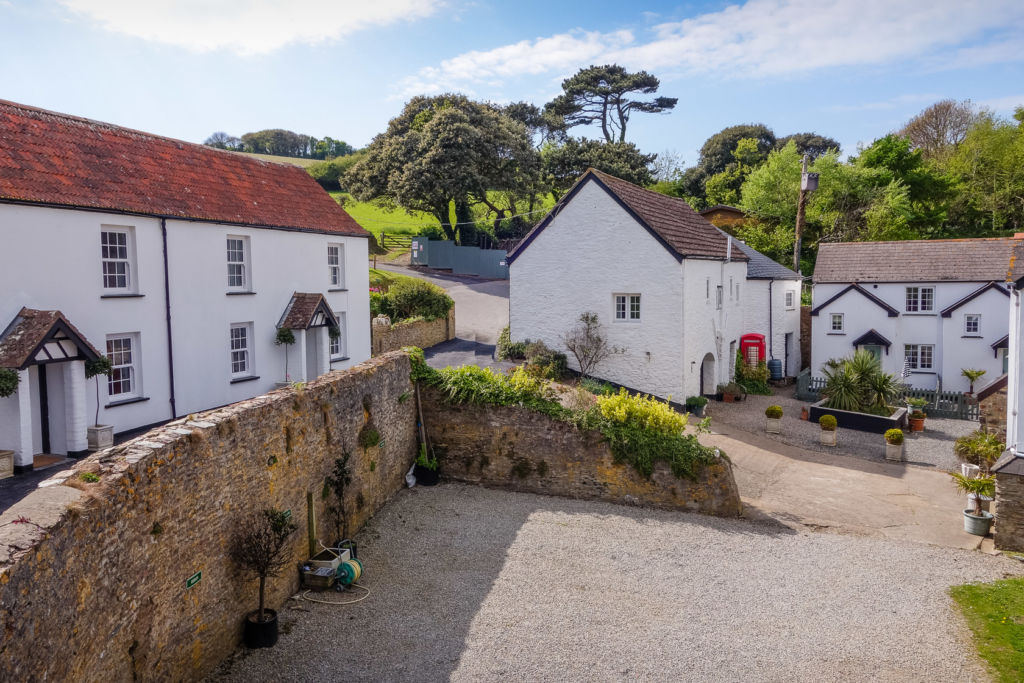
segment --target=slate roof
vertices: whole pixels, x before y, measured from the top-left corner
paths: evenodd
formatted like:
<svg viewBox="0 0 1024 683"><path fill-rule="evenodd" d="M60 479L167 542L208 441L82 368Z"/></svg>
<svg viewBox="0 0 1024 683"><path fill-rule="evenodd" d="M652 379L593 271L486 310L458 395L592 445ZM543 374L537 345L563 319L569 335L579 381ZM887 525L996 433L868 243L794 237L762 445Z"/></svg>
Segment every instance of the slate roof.
<svg viewBox="0 0 1024 683"><path fill-rule="evenodd" d="M734 239L734 250L738 247L749 259L747 266L747 279L782 280L801 280L802 276L782 265L741 241Z"/></svg>
<svg viewBox="0 0 1024 683"><path fill-rule="evenodd" d="M294 292L278 324L278 328L285 328L293 330L303 330L312 327L314 315L319 311L324 315L329 325L337 326L338 322L334 314L330 309L322 293L308 293Z"/></svg>
<svg viewBox="0 0 1024 683"><path fill-rule="evenodd" d="M588 169L572 188L540 223L529 233L509 256L507 261L512 262L523 252L561 210L588 182L595 182L605 190L664 246L678 258L697 258L725 260L728 250L728 241L726 236L691 208L686 201L646 189L594 169ZM735 247L737 242L734 238L731 257L736 261L747 261L747 256Z"/></svg>
<svg viewBox="0 0 1024 683"><path fill-rule="evenodd" d="M273 162L99 122L0 100L0 199L227 223L361 236L368 235L301 167Z"/></svg>
<svg viewBox="0 0 1024 683"><path fill-rule="evenodd" d="M32 364L36 354L55 326L61 327L78 348L81 355L92 361L101 355L76 328L57 310L39 310L23 307L7 327L0 335L0 367L15 369L22 369Z"/></svg>
<svg viewBox="0 0 1024 683"><path fill-rule="evenodd" d="M813 278L814 283L839 282L924 282L963 281L970 282L1005 281L1011 264L1011 255L1014 242L1013 238L979 238L973 239L922 240L868 242L820 243Z"/></svg>

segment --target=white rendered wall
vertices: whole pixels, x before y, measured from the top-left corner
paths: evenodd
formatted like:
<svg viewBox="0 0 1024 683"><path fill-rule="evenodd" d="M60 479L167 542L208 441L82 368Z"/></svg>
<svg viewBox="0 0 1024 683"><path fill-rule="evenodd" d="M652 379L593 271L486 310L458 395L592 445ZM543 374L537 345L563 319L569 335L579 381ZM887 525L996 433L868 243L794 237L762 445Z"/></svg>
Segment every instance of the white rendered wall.
<svg viewBox="0 0 1024 683"><path fill-rule="evenodd" d="M1009 308L1008 323L1010 328L1009 341L1007 432L1007 448L1024 458L1024 446L1021 442L1021 436L1024 432L1024 360L1021 356L1024 351L1024 307L1022 307L1022 290L1012 290Z"/></svg>
<svg viewBox="0 0 1024 683"><path fill-rule="evenodd" d="M367 239L167 220L178 415L237 401L269 390L283 375L283 350L273 345L274 329L293 291L324 292L333 311L346 311L348 360L332 363L332 369L342 369L370 357ZM7 325L22 307L61 311L98 350L105 352L106 336L118 333L139 333L140 393L149 400L107 408L106 381L100 377L100 424L112 424L117 433L171 418L167 347L162 239L159 219L95 212L0 204L0 234L5 246L0 252L0 329ZM138 297L103 298L100 256L100 233L103 225L133 227L136 254L133 271ZM253 321L256 335L253 358L259 380L232 385L229 380L229 324ZM227 234L250 236L253 296L227 296L226 239ZM0 400L0 449L19 443L21 416L16 409L17 401ZM346 291L328 292L327 243L344 243ZM96 405L94 379L85 385L87 423L93 424ZM32 439L38 441L38 423ZM49 366L58 375L60 366Z"/></svg>
<svg viewBox="0 0 1024 683"><path fill-rule="evenodd" d="M730 343L735 342L738 350L739 338L745 331L744 302L751 292L746 277L746 263L693 259L684 259L686 307L684 311L684 396L697 395L700 391L700 379L703 359L710 353L715 359L715 386L704 386L705 393L714 393L716 386L732 379L733 360L730 356ZM716 288L723 285L723 306L718 309ZM739 297L735 291L739 284Z"/></svg>
<svg viewBox="0 0 1024 683"><path fill-rule="evenodd" d="M873 328L892 342L889 353L882 356L883 370L898 374L903 370L905 344L931 344L935 346L932 371L914 372L908 379L910 385L921 388L934 389L941 374L944 390L965 391L969 385L960 375L961 367L981 368L1001 375L1001 362L994 358L990 344L1007 333L1002 321L1006 320L1007 297L995 292L987 292L953 313L951 318L942 318L940 312L975 291L986 283L899 283L861 284L868 291L900 312L897 317L889 317L886 311L857 292L851 291L812 316L812 374L820 376L822 364L828 359L849 356L854 350L851 342ZM905 287L914 285L935 287L934 312L925 314L905 312ZM987 343L960 339L964 313L982 313L982 333ZM814 307L819 306L848 285L842 284L816 284L813 295ZM836 334L830 332L831 313L844 313L845 333Z"/></svg>
<svg viewBox="0 0 1024 683"><path fill-rule="evenodd" d="M594 182L587 183L510 266L510 329L513 340L542 340L550 347L565 351L561 337L585 311L597 311L610 343L628 349L624 354L613 356L595 372L602 378L664 398L684 400L682 349L683 345L682 274L679 262ZM613 294L641 294L641 322L614 322ZM570 353L570 366L579 369Z"/></svg>
<svg viewBox="0 0 1024 683"><path fill-rule="evenodd" d="M773 358L783 362L784 373L788 370L788 376L795 376L799 372L801 364L799 343L800 331L800 282L796 280L758 280L747 280L747 295L743 297L744 313L745 318L743 333L756 333L763 334L769 346L767 350L768 360ZM785 368L786 352L786 333L792 334L789 349L789 365ZM787 291L793 294L793 306L786 308L785 295Z"/></svg>

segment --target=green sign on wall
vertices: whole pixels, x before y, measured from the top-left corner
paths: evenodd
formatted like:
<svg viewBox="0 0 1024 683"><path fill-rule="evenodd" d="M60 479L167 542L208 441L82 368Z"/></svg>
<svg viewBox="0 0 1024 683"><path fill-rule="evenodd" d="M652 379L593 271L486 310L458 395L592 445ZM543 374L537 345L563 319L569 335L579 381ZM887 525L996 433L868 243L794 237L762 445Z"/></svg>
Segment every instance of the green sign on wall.
<svg viewBox="0 0 1024 683"><path fill-rule="evenodd" d="M200 582L202 576L202 572L198 571L186 580L185 585L186 589L190 589Z"/></svg>

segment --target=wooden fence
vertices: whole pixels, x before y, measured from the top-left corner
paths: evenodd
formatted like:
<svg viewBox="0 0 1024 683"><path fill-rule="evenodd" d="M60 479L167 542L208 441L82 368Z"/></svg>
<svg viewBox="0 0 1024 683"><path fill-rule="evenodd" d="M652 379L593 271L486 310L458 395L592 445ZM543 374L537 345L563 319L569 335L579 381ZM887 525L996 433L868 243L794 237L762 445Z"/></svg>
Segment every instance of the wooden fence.
<svg viewBox="0 0 1024 683"><path fill-rule="evenodd" d="M929 402L923 410L929 417L958 419L975 421L979 420L979 406L977 401L961 392L944 391L940 392L924 389L908 388L905 392L905 398L923 398ZM803 371L797 376L795 397L799 400L815 402L821 399L821 392L825 385L824 378L811 376L809 369Z"/></svg>
<svg viewBox="0 0 1024 683"><path fill-rule="evenodd" d="M406 234L393 234L381 233L380 246L387 250L402 249L407 249L411 248L413 236Z"/></svg>

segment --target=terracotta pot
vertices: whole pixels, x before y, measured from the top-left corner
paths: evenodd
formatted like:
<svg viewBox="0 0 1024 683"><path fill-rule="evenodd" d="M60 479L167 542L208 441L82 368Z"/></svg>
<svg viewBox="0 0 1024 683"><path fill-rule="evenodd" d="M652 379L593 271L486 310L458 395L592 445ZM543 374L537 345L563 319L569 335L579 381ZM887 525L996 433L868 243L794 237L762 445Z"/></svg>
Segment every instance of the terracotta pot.
<svg viewBox="0 0 1024 683"><path fill-rule="evenodd" d="M723 401L729 403L735 402L736 398L735 395L728 393L723 393Z"/></svg>
<svg viewBox="0 0 1024 683"><path fill-rule="evenodd" d="M923 432L924 428L925 418L908 418L910 429L910 431L915 432Z"/></svg>
<svg viewBox="0 0 1024 683"><path fill-rule="evenodd" d="M810 420L809 419L809 410L806 406L801 408L801 415L800 419L804 421Z"/></svg>

